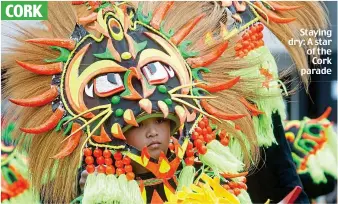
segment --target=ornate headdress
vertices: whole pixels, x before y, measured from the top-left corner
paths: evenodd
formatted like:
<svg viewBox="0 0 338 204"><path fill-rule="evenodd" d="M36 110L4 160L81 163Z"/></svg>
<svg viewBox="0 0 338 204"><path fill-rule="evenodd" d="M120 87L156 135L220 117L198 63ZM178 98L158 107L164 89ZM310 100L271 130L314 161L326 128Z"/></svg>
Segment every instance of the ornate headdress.
<svg viewBox="0 0 338 204"><path fill-rule="evenodd" d="M147 201L144 182L135 180L130 165L130 159L147 168L163 183L166 197L171 203L180 200L218 199L223 202L250 202L243 179L249 166L255 162L258 144L268 146L275 142L272 129L271 113L278 112L283 116L284 110L276 64L272 55L264 44L262 32L265 24L285 43L285 38L292 37L299 38L291 27L310 27L313 21L317 27L325 27L322 6L314 2L260 3L222 1L222 5L209 2L149 2L127 3L97 2L49 3L49 18L44 28L30 31L18 26L25 36L16 38L21 43L3 56L9 78L5 94L12 103L28 108L15 108L14 117L18 114L21 131L27 134L21 144L29 142L30 169L34 172L33 183L41 192L46 201L68 202L76 193L73 188L77 178L78 169L83 163L89 174L84 192L83 202L142 202L141 198ZM151 158L146 148L138 149L126 143L124 132L150 117L161 117L170 119L172 132L171 157L161 154L158 160ZM306 68L304 48L289 48L295 61L301 68ZM166 180L180 172L177 190ZM200 176L195 180L194 162L203 163ZM312 12L313 18L302 15L298 11L301 5ZM42 186L41 177L51 180ZM158 193L154 190L152 197L159 200ZM225 189L220 184L220 179L228 185ZM47 56L44 64L39 61ZM93 174L96 167L98 174ZM178 168L183 163L183 169Z"/></svg>

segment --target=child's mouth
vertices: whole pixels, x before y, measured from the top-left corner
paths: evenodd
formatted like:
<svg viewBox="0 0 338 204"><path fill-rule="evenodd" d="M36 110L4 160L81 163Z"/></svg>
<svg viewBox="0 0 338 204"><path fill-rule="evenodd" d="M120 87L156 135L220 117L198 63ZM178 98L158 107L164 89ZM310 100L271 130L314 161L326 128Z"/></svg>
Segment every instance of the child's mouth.
<svg viewBox="0 0 338 204"><path fill-rule="evenodd" d="M158 141L153 141L149 144L148 145L147 147L150 149L158 149L159 148L161 143Z"/></svg>

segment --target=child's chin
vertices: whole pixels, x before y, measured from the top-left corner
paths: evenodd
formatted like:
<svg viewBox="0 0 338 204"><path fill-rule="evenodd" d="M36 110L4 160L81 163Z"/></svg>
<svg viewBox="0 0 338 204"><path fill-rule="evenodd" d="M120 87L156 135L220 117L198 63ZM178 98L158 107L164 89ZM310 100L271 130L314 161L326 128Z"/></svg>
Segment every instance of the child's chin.
<svg viewBox="0 0 338 204"><path fill-rule="evenodd" d="M158 160L161 152L161 149L156 149L152 150L149 150L149 153L151 157L157 160Z"/></svg>

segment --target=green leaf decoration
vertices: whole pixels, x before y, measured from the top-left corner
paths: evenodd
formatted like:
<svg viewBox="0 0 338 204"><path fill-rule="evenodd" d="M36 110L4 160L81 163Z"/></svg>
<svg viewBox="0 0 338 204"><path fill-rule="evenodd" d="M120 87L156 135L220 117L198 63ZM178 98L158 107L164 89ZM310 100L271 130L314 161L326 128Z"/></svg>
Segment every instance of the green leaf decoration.
<svg viewBox="0 0 338 204"><path fill-rule="evenodd" d="M193 79L196 80L203 81L199 76L199 72L201 71L205 73L209 73L211 72L208 68L202 67L198 68L196 68L192 69L192 71Z"/></svg>
<svg viewBox="0 0 338 204"><path fill-rule="evenodd" d="M137 16L138 20L139 20L145 24L149 25L150 22L152 18L152 13L149 12L146 17L145 15L144 17L143 12L143 3L140 3L140 4L137 10Z"/></svg>
<svg viewBox="0 0 338 204"><path fill-rule="evenodd" d="M145 41L138 43L134 41L135 52L135 56L136 55L141 51L147 46L147 41Z"/></svg>
<svg viewBox="0 0 338 204"><path fill-rule="evenodd" d="M18 180L18 179L12 170L4 166L1 169L2 174L7 182L9 183L7 184L11 184ZM14 177L14 181L13 179Z"/></svg>
<svg viewBox="0 0 338 204"><path fill-rule="evenodd" d="M190 57L194 57L200 54L198 53L200 52L187 51L187 47L190 45L191 45L192 42L189 40L184 40L183 42L178 45L178 48L181 53L181 54L185 59Z"/></svg>
<svg viewBox="0 0 338 204"><path fill-rule="evenodd" d="M160 25L160 31L163 35L169 39L174 35L174 30L172 29L169 30L168 33L164 30L164 27L165 21L162 21Z"/></svg>
<svg viewBox="0 0 338 204"><path fill-rule="evenodd" d="M1 136L1 137L5 142L10 143L12 142L12 133L15 128L15 123L12 123L12 122L8 124L6 128L2 131Z"/></svg>
<svg viewBox="0 0 338 204"><path fill-rule="evenodd" d="M147 91L151 91L155 89L157 87L155 85L151 85L143 74L142 73L142 77L145 82L146 87L145 85L145 87Z"/></svg>
<svg viewBox="0 0 338 204"><path fill-rule="evenodd" d="M131 91L129 86L128 85L128 78L132 71L131 70L127 70L124 76L124 82L125 90L119 95L122 97L128 96L131 95Z"/></svg>
<svg viewBox="0 0 338 204"><path fill-rule="evenodd" d="M61 127L64 125L62 124L66 122L71 119L72 119L72 116L67 116L65 117L61 120L59 122L56 128L55 127L55 131L57 131L57 132L61 130ZM71 130L73 123L73 121L72 121L68 123L66 129L64 131L63 135L67 135Z"/></svg>
<svg viewBox="0 0 338 204"><path fill-rule="evenodd" d="M69 50L66 49L61 47L55 46L50 46L51 49L58 51L60 51L60 56L58 58L54 59L45 59L44 61L49 63L54 62L65 62L67 61L70 54Z"/></svg>
<svg viewBox="0 0 338 204"><path fill-rule="evenodd" d="M96 9L95 8L95 12L97 12L102 9L107 8L105 7L111 6L111 3L110 2L106 2L102 4Z"/></svg>
<svg viewBox="0 0 338 204"><path fill-rule="evenodd" d="M206 93L206 95L210 95L210 91L209 93L207 90L200 88L193 88L192 91L193 95L196 96L201 96L201 95L200 91ZM203 95L205 95L204 93Z"/></svg>
<svg viewBox="0 0 338 204"><path fill-rule="evenodd" d="M98 58L101 59L109 59L114 60L114 58L112 54L111 53L107 47L106 50L106 51L102 53L94 54L93 55Z"/></svg>

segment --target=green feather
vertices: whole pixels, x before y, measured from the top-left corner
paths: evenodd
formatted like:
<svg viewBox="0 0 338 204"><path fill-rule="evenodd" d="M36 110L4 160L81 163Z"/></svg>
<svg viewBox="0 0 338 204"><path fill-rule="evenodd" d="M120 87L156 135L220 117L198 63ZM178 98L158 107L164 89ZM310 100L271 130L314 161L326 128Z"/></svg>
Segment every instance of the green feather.
<svg viewBox="0 0 338 204"><path fill-rule="evenodd" d="M55 46L50 46L51 49L55 50L60 51L60 56L58 58L54 59L45 59L44 61L49 63L52 62L65 62L67 61L70 54L69 50L66 49L61 47Z"/></svg>
<svg viewBox="0 0 338 204"><path fill-rule="evenodd" d="M138 20L139 20L145 24L149 25L150 22L152 18L152 13L149 12L146 17L145 15L144 17L143 12L143 3L140 3L140 4L137 10L137 16Z"/></svg>
<svg viewBox="0 0 338 204"><path fill-rule="evenodd" d="M178 48L181 54L185 59L190 57L194 57L200 54L198 53L200 52L187 51L187 47L193 43L189 40L184 40L183 42L178 45Z"/></svg>

